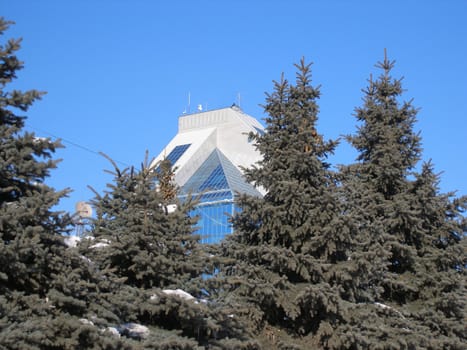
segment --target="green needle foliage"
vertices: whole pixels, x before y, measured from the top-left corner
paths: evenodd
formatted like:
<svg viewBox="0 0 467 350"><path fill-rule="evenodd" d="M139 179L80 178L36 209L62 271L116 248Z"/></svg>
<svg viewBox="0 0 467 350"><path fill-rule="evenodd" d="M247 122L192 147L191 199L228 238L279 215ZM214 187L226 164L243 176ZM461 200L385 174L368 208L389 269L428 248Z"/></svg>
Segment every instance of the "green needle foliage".
<svg viewBox="0 0 467 350"><path fill-rule="evenodd" d="M157 189L158 174L147 158L138 172L133 168L121 170L113 162L115 170L111 172L114 177L114 182L108 185L108 191L102 196L97 193L93 204L96 210L96 218L93 223L92 240L88 240L88 244L91 248L87 256L100 265L101 270L112 270L117 277L125 279L126 284L142 289L157 288L183 288L190 279L201 274L203 267L202 253L198 242L199 238L192 233L195 220L187 215L192 203L179 203L175 196L167 196L166 189L169 184L163 183L162 188ZM171 204L179 206L172 213L168 213L168 207Z"/></svg>
<svg viewBox="0 0 467 350"><path fill-rule="evenodd" d="M150 349L185 349L203 347L222 349L255 349L255 343L250 341L236 320L231 318L219 305L206 303L198 298L204 297L200 284L208 259L197 235L193 234L196 219L189 216L194 204L189 200L181 203L177 198L177 187L173 181L174 173L169 161L165 160L158 164L149 161L147 155L139 170L129 168L122 170L109 158L114 167L112 181L103 195L96 194L93 204L96 210L96 214L90 236L84 238L81 250L109 280L123 283L123 290L134 296L133 309L127 308L128 298L123 300L120 289L115 289L112 299L108 299L118 310L125 310L125 322L135 322L148 327L149 333L141 342L141 346Z"/></svg>
<svg viewBox="0 0 467 350"><path fill-rule="evenodd" d="M295 86L282 77L266 100L266 134L250 135L264 159L245 171L246 179L267 191L263 199L240 194L237 201L241 209L232 219L236 232L218 247L218 273L209 280L211 294L224 303L256 333L264 348L384 349L437 348L461 349L465 341L465 278L466 254L464 234L467 226L461 211L466 209L466 197L453 198L453 194L439 194L439 180L430 163L425 163L419 173L414 170L421 156L421 138L413 131L417 110L408 102L399 102L402 91L401 81L393 79L389 74L394 64L385 58L378 66L384 73L375 81L370 79L362 107L356 110L357 119L362 123L355 135L346 138L359 152L357 163L341 167L339 173L332 173L326 159L336 146L336 141L325 141L316 130L319 90L310 85L310 66L300 61Z"/></svg>
<svg viewBox="0 0 467 350"><path fill-rule="evenodd" d="M325 141L317 131L319 89L311 85L311 66L302 60L298 65L295 85L290 84L284 77L274 85L274 92L267 96L265 110L268 115L264 135L250 134L263 158L256 166L245 170L245 177L257 186L263 187L266 191L264 199L242 195L237 198L241 211L232 218L235 232L220 248L220 273L212 279L213 291L230 303L237 314L247 319L253 330L261 334L266 348L274 346L287 348L307 344L311 336L324 325L341 323L346 307L343 298L357 298L359 286L336 284L344 273L351 280L349 258L353 247L352 226L351 219L344 216L335 175L331 170L327 158L335 149L338 141Z"/></svg>
<svg viewBox="0 0 467 350"><path fill-rule="evenodd" d="M66 246L64 239L72 224L71 216L52 210L68 190L57 191L45 183L51 170L58 165L52 156L61 143L24 131L26 117L20 115L45 94L34 90L25 92L7 89L23 66L16 56L21 40L9 40L0 49L0 348L13 349L425 349L464 349L467 342L466 239L467 219L462 215L467 208L467 196L456 197L454 193L439 193L440 178L430 161L417 165L421 159L421 136L413 130L418 110L402 99L402 81L390 76L395 63L385 59L376 65L382 74L375 80L370 76L362 105L356 109L357 132L345 138L359 152L355 162L333 171L327 160L338 144L335 140L328 141L317 131L319 88L311 85L311 65L300 60L294 84L282 77L266 97L266 133L250 135L263 159L244 172L247 180L266 192L263 198L239 194L236 200L240 209L231 219L236 232L218 246L202 246L194 233L195 218L190 217L196 202L178 200L173 168L167 159L156 165L146 157L139 170L132 167L121 170L111 159L113 180L102 195L98 193L92 203L97 211L89 233L75 249ZM0 36L12 24L0 17Z"/></svg>
<svg viewBox="0 0 467 350"><path fill-rule="evenodd" d="M467 197L454 198L453 193L440 195L438 185L439 181L431 163L423 164L419 173L415 168L421 157L421 137L413 131L417 112L410 102L401 102L402 90L401 79L391 78L391 71L394 65L386 56L377 66L383 72L376 81L370 78L369 85L365 91L363 106L356 109L357 120L361 123L356 134L346 137L359 153L356 163L342 168L343 192L348 211L360 225L360 234L369 238L369 248L379 252L378 267L383 274L382 278L376 281L380 291L376 296L376 300L385 312L376 319L374 312L358 307L351 328L342 332L346 341L354 342L362 347L377 343L380 348L440 348L461 349L465 343L465 325L466 319L465 300L466 252L464 235L467 227L465 219L461 214L467 204ZM359 335L357 329L363 330Z"/></svg>
<svg viewBox="0 0 467 350"><path fill-rule="evenodd" d="M24 131L26 117L15 114L26 112L30 106L44 94L35 90L25 92L6 89L15 78L18 71L24 67L15 55L20 46L20 40L11 39L0 46L0 273L0 347L10 349L69 349L84 348L107 349L128 348L122 340L108 338L100 328L91 325L89 320L92 316L97 321L100 316L94 297L99 293L98 278L85 260L64 244L63 234L68 232L70 217L52 209L69 190L57 191L45 183L51 169L56 167L57 161L52 159L52 155L61 144L57 141L37 137L32 133ZM11 23L0 17L1 36Z"/></svg>

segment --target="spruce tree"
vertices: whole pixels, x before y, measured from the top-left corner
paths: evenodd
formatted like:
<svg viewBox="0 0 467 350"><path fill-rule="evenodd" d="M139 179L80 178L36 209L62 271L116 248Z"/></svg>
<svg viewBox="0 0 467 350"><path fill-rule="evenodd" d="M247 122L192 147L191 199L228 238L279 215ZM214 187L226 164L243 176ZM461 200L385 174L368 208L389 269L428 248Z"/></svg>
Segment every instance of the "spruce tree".
<svg viewBox="0 0 467 350"><path fill-rule="evenodd" d="M69 232L70 216L52 209L69 190L57 191L45 183L57 162L51 158L56 149L61 146L60 142L38 137L33 133L24 130L26 117L16 114L26 112L30 106L44 94L36 90L27 91L9 90L8 85L16 78L17 72L23 68L23 64L15 55L20 46L20 40L11 39L0 46L0 256L0 344L2 348L17 349L128 348L124 341L108 337L103 330L92 324L91 317L97 320L106 312L95 304L93 297L99 294L98 278L88 263L74 251L66 248L63 235ZM0 17L1 36L11 23Z"/></svg>
<svg viewBox="0 0 467 350"><path fill-rule="evenodd" d="M160 288L183 288L190 279L201 274L203 267L202 255L198 243L199 238L192 233L195 221L187 213L190 208L190 203L179 203L176 197L168 193L171 181L162 182L161 188L157 177L162 176L146 158L139 171L132 168L120 170L114 162L113 183L108 184L108 190L102 196L97 193L93 204L96 210L96 218L93 222L92 236L93 240L88 240L90 258L98 263L102 270L111 269L117 277L125 278L125 283L141 289ZM176 209L169 213L169 205L176 205Z"/></svg>
<svg viewBox="0 0 467 350"><path fill-rule="evenodd" d="M462 214L467 208L467 196L456 197L454 193L441 194L439 188L440 176L435 174L431 161L423 164L420 172L416 176L409 193L413 194L415 202L413 205L421 221L420 233L414 243L417 249L417 298L414 302L417 320L428 326L435 339L444 339L438 343L434 342L437 346L452 346L466 342L465 325L467 318L467 293L466 289L467 263L467 242L465 237L467 230L467 219Z"/></svg>
<svg viewBox="0 0 467 350"><path fill-rule="evenodd" d="M378 263L381 268L381 278L375 280L378 292L373 306L356 305L352 319L339 332L341 344L349 343L367 347L394 348L461 348L466 336L461 330L465 320L465 240L466 222L461 213L466 207L466 197L454 198L452 194L440 194L438 186L439 181L430 163L424 164L420 172L415 171L421 156L421 137L414 130L417 112L410 102L401 101L403 91L401 79L395 79L390 75L395 63L385 58L376 66L383 71L376 81L370 78L368 87L364 92L364 105L356 109L357 120L361 123L356 134L346 137L359 153L356 163L342 167L344 201L353 217L359 224L359 237L370 237L368 248L374 247L380 251Z"/></svg>
<svg viewBox="0 0 467 350"><path fill-rule="evenodd" d="M333 327L345 317L346 299L363 297L364 292L357 283L338 284L338 280L346 279L357 268L349 262L354 240L351 219L342 214L343 210L335 176L327 160L337 146L337 141L326 141L317 130L319 88L311 86L311 65L302 60L297 66L296 83L291 85L284 77L274 84L274 92L267 95L264 108L267 115L264 135L250 134L262 156L262 160L244 172L246 179L257 186L263 187L267 194L262 198L240 195L237 202L241 210L232 218L235 231L219 249L220 273L211 281L214 293L231 306L235 314L245 318L263 341L263 347L306 348L314 334L327 327Z"/></svg>
<svg viewBox="0 0 467 350"><path fill-rule="evenodd" d="M181 349L209 347L227 349L255 348L254 344L243 334L241 326L218 305L207 303L202 299L204 295L200 283L208 259L197 235L193 234L196 219L189 216L194 204L189 198L185 202L178 201L173 169L167 159L156 165L147 155L139 170L132 167L121 170L109 157L114 169L110 172L114 178L103 195L97 193L92 203L96 210L96 217L93 221L91 235L83 240L80 249L109 280L122 282L125 287L122 301L121 289L115 289L113 299L107 299L119 309L127 303L127 292L134 296L134 309L122 308L128 312L123 318L127 321L140 324L149 328L149 333L140 344L149 349Z"/></svg>

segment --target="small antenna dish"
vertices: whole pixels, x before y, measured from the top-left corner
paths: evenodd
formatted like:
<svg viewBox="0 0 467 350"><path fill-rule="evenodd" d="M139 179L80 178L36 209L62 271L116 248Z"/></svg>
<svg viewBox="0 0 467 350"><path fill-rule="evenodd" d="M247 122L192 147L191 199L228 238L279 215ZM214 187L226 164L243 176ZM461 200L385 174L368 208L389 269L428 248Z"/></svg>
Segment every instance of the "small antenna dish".
<svg viewBox="0 0 467 350"><path fill-rule="evenodd" d="M200 113L203 109L202 105L200 103L197 108L197 109Z"/></svg>
<svg viewBox="0 0 467 350"><path fill-rule="evenodd" d="M92 216L92 210L91 206L87 203L83 201L79 201L81 202L76 203L75 210L76 210L76 214L81 218L88 218Z"/></svg>

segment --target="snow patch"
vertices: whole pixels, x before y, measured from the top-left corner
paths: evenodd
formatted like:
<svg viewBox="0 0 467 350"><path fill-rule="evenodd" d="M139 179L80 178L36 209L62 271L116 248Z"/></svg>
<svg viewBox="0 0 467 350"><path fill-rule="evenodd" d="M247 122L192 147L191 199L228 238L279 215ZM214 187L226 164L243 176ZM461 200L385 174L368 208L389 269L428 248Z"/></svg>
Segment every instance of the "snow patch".
<svg viewBox="0 0 467 350"><path fill-rule="evenodd" d="M87 319L83 318L79 319L79 320L82 324L94 326L94 323L91 321Z"/></svg>
<svg viewBox="0 0 467 350"><path fill-rule="evenodd" d="M170 213L168 214L175 212L176 208L177 210L177 205L175 204L171 204L166 206L167 213Z"/></svg>
<svg viewBox="0 0 467 350"><path fill-rule="evenodd" d="M46 296L44 300L46 304L47 304L50 309L55 309L56 307L52 304L47 296Z"/></svg>
<svg viewBox="0 0 467 350"><path fill-rule="evenodd" d="M159 203L159 207L164 209L168 214L175 212L177 208L177 204L174 204L164 205L161 203Z"/></svg>
<svg viewBox="0 0 467 350"><path fill-rule="evenodd" d="M175 295L185 300L191 300L195 299L192 295L180 289L173 290L169 289L166 289L162 291L162 292L168 295Z"/></svg>
<svg viewBox="0 0 467 350"><path fill-rule="evenodd" d="M36 144L40 144L44 142L50 143L50 142L49 138L43 137L34 137L33 139L33 143Z"/></svg>
<svg viewBox="0 0 467 350"><path fill-rule="evenodd" d="M105 247L109 245L108 243L100 242L98 243L97 243L93 245L92 245L88 248L92 249L101 248Z"/></svg>
<svg viewBox="0 0 467 350"><path fill-rule="evenodd" d="M386 309L391 310L397 314L399 316L404 319L405 319L404 315L401 312L394 308L388 305L382 303L376 302L373 304L383 309Z"/></svg>
<svg viewBox="0 0 467 350"><path fill-rule="evenodd" d="M64 239L65 246L66 244L68 248L73 248L77 247L77 246L81 239L79 236L69 236Z"/></svg>
<svg viewBox="0 0 467 350"><path fill-rule="evenodd" d="M91 260L85 256L84 255L80 255L80 258L87 262L87 263L91 264L93 263L92 260Z"/></svg>
<svg viewBox="0 0 467 350"><path fill-rule="evenodd" d="M383 308L384 309L392 309L392 307L388 306L388 305L377 302L374 303L374 304L379 307Z"/></svg>
<svg viewBox="0 0 467 350"><path fill-rule="evenodd" d="M119 328L119 333L122 335L135 339L142 339L146 338L149 334L149 329L145 326L139 324L133 323L128 323L121 325Z"/></svg>
<svg viewBox="0 0 467 350"><path fill-rule="evenodd" d="M118 329L114 327L108 327L103 330L105 332L107 332L113 335L113 336L120 337L120 333Z"/></svg>
<svg viewBox="0 0 467 350"><path fill-rule="evenodd" d="M97 243L90 246L89 248L91 249L102 248L107 246L111 243L110 240L106 239L101 239L100 242Z"/></svg>

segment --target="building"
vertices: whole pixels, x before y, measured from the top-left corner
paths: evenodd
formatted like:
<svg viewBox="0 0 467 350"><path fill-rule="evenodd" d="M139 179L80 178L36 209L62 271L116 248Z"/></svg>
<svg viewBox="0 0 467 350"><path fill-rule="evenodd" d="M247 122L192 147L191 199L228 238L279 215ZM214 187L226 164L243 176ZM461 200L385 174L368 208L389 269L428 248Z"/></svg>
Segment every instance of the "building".
<svg viewBox="0 0 467 350"><path fill-rule="evenodd" d="M178 132L154 161L159 162L165 157L169 159L175 168L175 181L181 187L180 195L182 199L189 194L200 199L195 212L199 217L197 233L201 235L201 243L217 243L228 234L232 232L232 228L228 220L229 215L233 214L235 209L234 198L236 193L245 193L256 196L261 196L260 192L244 180L241 167L249 167L260 159L260 154L255 149L248 136L249 132L264 133L263 126L254 118L242 112L240 108L233 106L232 107L184 115L180 116L178 122Z"/></svg>

